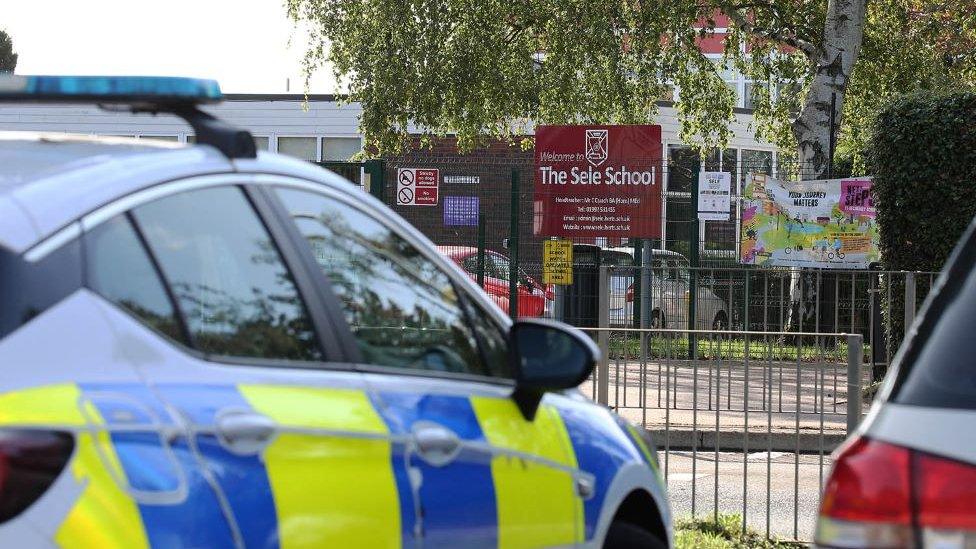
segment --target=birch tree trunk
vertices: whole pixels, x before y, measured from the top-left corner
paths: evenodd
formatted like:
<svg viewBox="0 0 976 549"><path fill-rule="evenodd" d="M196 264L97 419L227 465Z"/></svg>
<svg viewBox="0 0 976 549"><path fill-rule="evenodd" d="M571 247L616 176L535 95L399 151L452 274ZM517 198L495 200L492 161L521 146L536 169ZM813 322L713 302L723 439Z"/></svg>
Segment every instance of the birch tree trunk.
<svg viewBox="0 0 976 549"><path fill-rule="evenodd" d="M864 30L867 0L828 0L822 44L811 58L814 65L814 76L801 113L792 123L792 131L798 142L798 159L800 163L800 175L802 179L816 179L822 177L827 170L830 133L831 93L836 93L835 114L835 126L840 127L845 94L853 68L861 48Z"/></svg>
<svg viewBox="0 0 976 549"><path fill-rule="evenodd" d="M814 51L804 50L814 67L814 75L801 114L792 122L792 130L798 144L799 177L804 180L824 178L827 172L831 131L841 126L844 100L851 73L862 45L866 13L866 0L829 0L826 15L821 46ZM812 280L798 269L791 269L789 326L797 330L814 325L811 331L820 331L816 316L818 294L821 288L812 284ZM834 105L834 129L830 126L832 94L836 94Z"/></svg>

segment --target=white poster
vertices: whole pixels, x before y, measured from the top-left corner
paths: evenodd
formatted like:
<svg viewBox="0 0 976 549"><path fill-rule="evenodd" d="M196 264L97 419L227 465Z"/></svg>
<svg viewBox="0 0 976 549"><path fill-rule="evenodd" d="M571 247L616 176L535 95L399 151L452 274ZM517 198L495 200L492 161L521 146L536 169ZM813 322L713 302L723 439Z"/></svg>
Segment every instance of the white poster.
<svg viewBox="0 0 976 549"><path fill-rule="evenodd" d="M730 220L731 198L731 172L701 172L699 176L698 199L698 220L726 221Z"/></svg>

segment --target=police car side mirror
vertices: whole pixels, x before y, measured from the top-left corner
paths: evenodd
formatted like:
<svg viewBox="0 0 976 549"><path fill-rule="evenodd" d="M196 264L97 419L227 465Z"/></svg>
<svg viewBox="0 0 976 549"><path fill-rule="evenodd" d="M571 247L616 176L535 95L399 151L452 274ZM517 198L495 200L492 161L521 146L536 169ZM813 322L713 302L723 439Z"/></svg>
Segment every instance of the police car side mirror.
<svg viewBox="0 0 976 549"><path fill-rule="evenodd" d="M576 387L590 376L600 352L590 337L577 329L556 321L545 319L523 319L514 323L511 328L509 340L509 352L516 378L516 387L512 396L526 420L533 420L545 392Z"/></svg>

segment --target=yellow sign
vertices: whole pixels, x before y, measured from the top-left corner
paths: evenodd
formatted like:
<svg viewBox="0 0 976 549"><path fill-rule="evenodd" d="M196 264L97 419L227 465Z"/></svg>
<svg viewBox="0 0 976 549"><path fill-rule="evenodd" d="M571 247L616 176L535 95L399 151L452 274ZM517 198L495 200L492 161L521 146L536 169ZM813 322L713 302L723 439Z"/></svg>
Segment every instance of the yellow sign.
<svg viewBox="0 0 976 549"><path fill-rule="evenodd" d="M543 284L571 285L573 281L573 248L572 241L568 240L547 240L543 242Z"/></svg>

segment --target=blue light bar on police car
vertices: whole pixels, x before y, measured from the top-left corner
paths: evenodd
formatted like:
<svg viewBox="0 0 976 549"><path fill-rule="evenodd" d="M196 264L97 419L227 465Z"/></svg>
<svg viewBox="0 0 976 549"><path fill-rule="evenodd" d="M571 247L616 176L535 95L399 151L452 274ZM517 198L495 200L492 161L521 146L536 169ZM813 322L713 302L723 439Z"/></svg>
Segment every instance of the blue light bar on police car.
<svg viewBox="0 0 976 549"><path fill-rule="evenodd" d="M0 75L0 101L65 102L130 103L142 102L155 104L174 103L188 103L195 104L219 102L222 98L219 84L214 80L177 77L113 76L54 76L32 75Z"/></svg>
<svg viewBox="0 0 976 549"><path fill-rule="evenodd" d="M256 158L256 149L253 137L248 131L231 126L199 108L200 104L220 102L223 98L218 83L214 80L177 77L95 76L53 76L0 74L0 102L69 103L92 103L113 111L125 110L133 113L170 114L182 118L194 129L197 144L213 146L229 158Z"/></svg>

